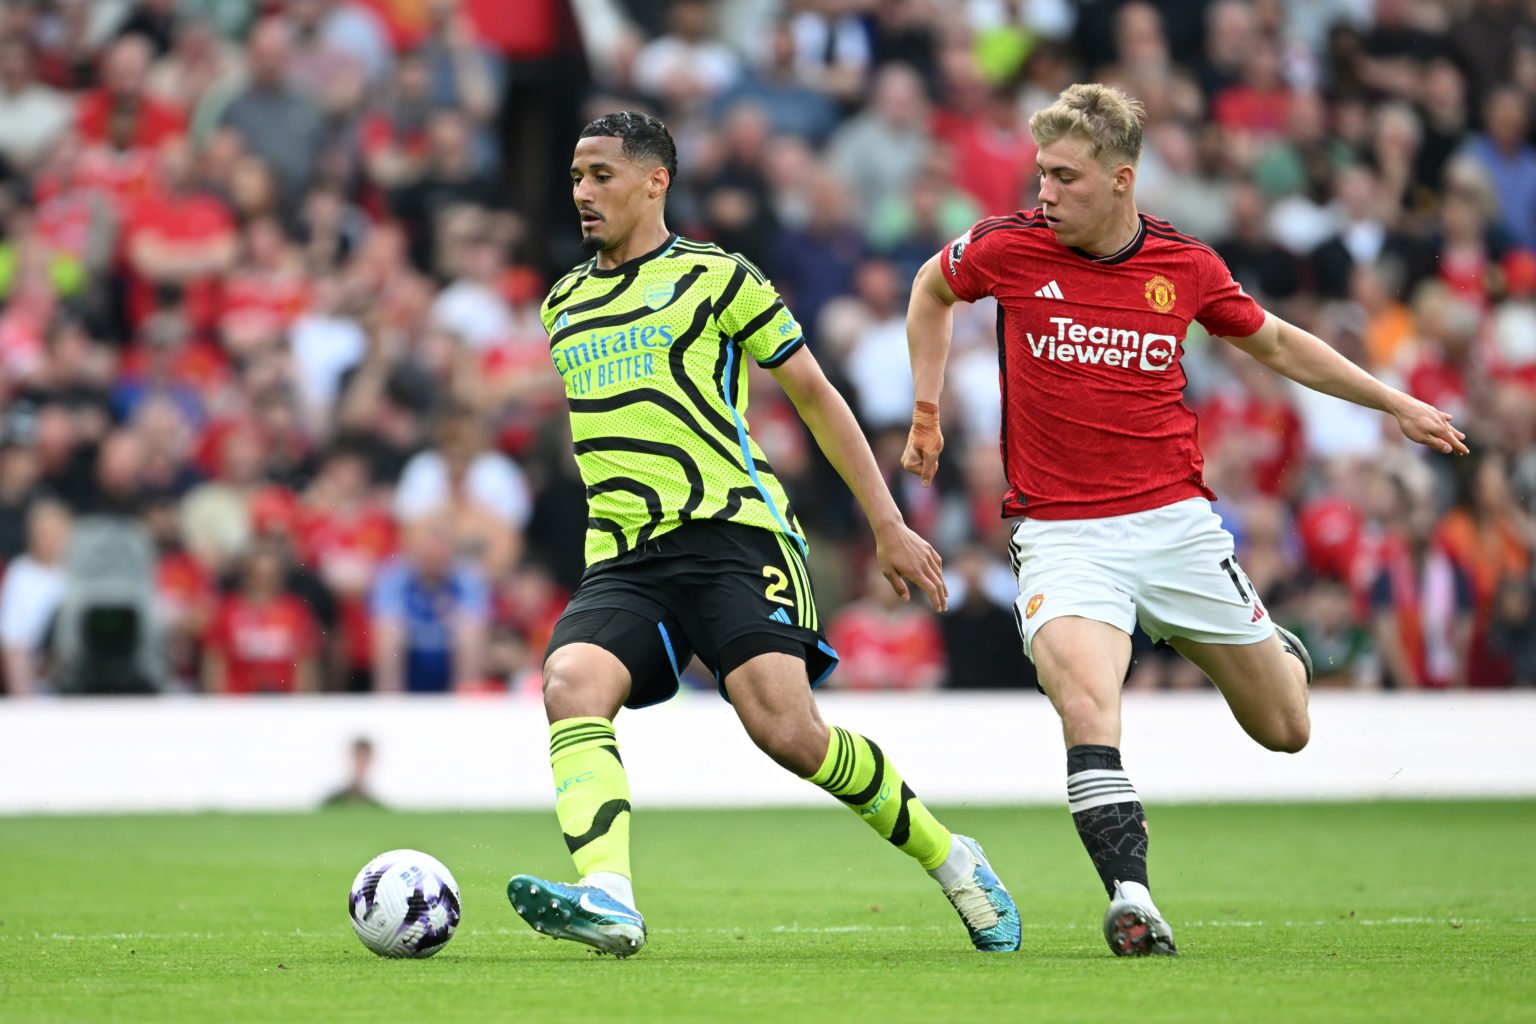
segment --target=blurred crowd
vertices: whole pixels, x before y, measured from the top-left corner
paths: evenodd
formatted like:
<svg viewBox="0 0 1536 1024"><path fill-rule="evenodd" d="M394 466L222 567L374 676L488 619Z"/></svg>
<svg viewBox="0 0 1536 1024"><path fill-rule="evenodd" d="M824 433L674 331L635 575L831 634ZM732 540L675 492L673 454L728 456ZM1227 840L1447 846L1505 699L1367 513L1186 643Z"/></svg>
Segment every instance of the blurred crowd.
<svg viewBox="0 0 1536 1024"><path fill-rule="evenodd" d="M5 692L535 689L544 642L580 575L585 502L537 309L547 283L581 258L564 167L580 124L613 108L643 108L663 116L679 143L681 170L666 209L672 229L747 254L774 280L859 417L908 521L945 553L954 606L946 615L896 600L878 572L860 513L771 379L755 375L749 421L811 534L811 568L845 688L1030 687L1014 626L1001 497L995 308L957 306L940 479L927 491L898 470L912 399L903 317L915 268L981 216L1034 205L1034 151L1026 119L1074 80L1109 81L1145 102L1149 116L1137 192L1142 207L1215 246L1251 295L1389 381L1455 414L1475 453L1457 460L1414 450L1387 417L1295 388L1219 341L1186 339L1187 403L1199 413L1207 476L1245 568L1277 619L1306 638L1323 685L1395 688L1536 685L1536 120L1536 4L1514 0L1103 0L350 0L0 0L0 634ZM1139 638L1128 686L1203 686L1196 671Z"/></svg>

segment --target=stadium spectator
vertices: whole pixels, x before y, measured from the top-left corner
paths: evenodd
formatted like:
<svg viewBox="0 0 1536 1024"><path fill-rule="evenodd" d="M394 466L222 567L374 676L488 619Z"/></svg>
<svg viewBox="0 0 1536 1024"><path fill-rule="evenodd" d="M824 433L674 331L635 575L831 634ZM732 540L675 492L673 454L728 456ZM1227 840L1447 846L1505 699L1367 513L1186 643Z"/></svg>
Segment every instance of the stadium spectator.
<svg viewBox="0 0 1536 1024"><path fill-rule="evenodd" d="M126 428L120 428L111 432L97 444L87 441L87 450L95 449L94 480L89 490L81 496L77 511L96 515L134 519L142 514L145 495L144 467L145 449L137 432Z"/></svg>
<svg viewBox="0 0 1536 1024"><path fill-rule="evenodd" d="M393 50L383 22L367 4L343 0L289 0L284 9L292 29L292 50L289 62L291 81L298 87L315 95L323 94L336 75L358 71L370 82L380 81L388 74L393 60Z"/></svg>
<svg viewBox="0 0 1536 1024"><path fill-rule="evenodd" d="M371 484L366 453L357 446L340 441L322 456L319 472L306 494L298 540L303 560L336 599L341 633L336 645L337 656L330 672L330 687L362 693L373 688L372 649L369 603L373 583L382 565L396 551L397 529Z"/></svg>
<svg viewBox="0 0 1536 1024"><path fill-rule="evenodd" d="M190 150L184 141L174 138L165 142L159 152L160 187L133 207L122 230L128 275L128 314L130 324L137 326L154 312L181 305L195 330L211 328L217 316L221 276L235 263L238 242L234 222L225 206L214 198L194 191Z"/></svg>
<svg viewBox="0 0 1536 1024"><path fill-rule="evenodd" d="M439 258L441 246L439 235L449 214L457 206L467 206L486 211L498 211L504 208L504 189L497 177L479 167L474 154L470 122L461 112L441 108L432 114L428 123L428 146L421 177L391 192L390 207L409 233L411 262L423 273L441 274L444 270Z"/></svg>
<svg viewBox="0 0 1536 1024"><path fill-rule="evenodd" d="M794 65L802 82L848 108L856 107L863 101L867 80L875 58L873 41L866 24L855 12L832 5L798 4L790 6L790 24L794 47Z"/></svg>
<svg viewBox="0 0 1536 1024"><path fill-rule="evenodd" d="M431 325L456 336L478 354L508 339L512 329L512 312L501 290L502 279L506 271L502 247L483 227L465 241L454 264L451 282L434 299L429 315Z"/></svg>
<svg viewBox="0 0 1536 1024"><path fill-rule="evenodd" d="M33 58L25 40L16 36L0 37L0 157L21 168L36 166L69 129L73 119L72 103L68 97L36 80Z"/></svg>
<svg viewBox="0 0 1536 1024"><path fill-rule="evenodd" d="M428 148L427 124L434 106L429 66L420 54L410 53L402 56L397 63L388 89L363 118L360 128L360 139L366 172L374 183L385 189L400 187L416 179L422 173Z"/></svg>
<svg viewBox="0 0 1536 1024"><path fill-rule="evenodd" d="M304 415L313 432L318 434L328 425L331 412L341 391L343 378L361 362L368 345L366 334L354 315L343 283L335 274L328 274L310 279L309 307L295 318L288 336L294 363L294 378L303 402Z"/></svg>
<svg viewBox="0 0 1536 1024"><path fill-rule="evenodd" d="M103 58L101 72L102 86L81 98L76 109L75 129L88 143L106 142L114 120L123 119L130 125L126 133L128 145L134 148L156 149L165 141L184 133L187 119L179 109L149 94L146 87L153 51L146 37L137 33L125 35L114 43Z"/></svg>
<svg viewBox="0 0 1536 1024"><path fill-rule="evenodd" d="M1510 577L1504 580L1496 594L1489 634L1490 651L1496 657L1508 660L1512 685L1524 688L1536 687L1536 582L1528 575L1524 577Z"/></svg>
<svg viewBox="0 0 1536 1024"><path fill-rule="evenodd" d="M992 558L986 548L968 544L952 559L946 577L950 585L951 607L939 620L945 653L946 671L943 685L948 689L977 689L994 690L1033 687L1037 678L1034 668L1015 639L1012 607L1015 585L1005 566Z"/></svg>
<svg viewBox="0 0 1536 1024"><path fill-rule="evenodd" d="M868 109L844 122L828 141L828 163L849 191L856 206L867 216L886 202L906 194L921 171L934 140L931 134L929 105L922 79L909 67L892 64L876 73Z"/></svg>
<svg viewBox="0 0 1536 1024"><path fill-rule="evenodd" d="M294 205L307 189L316 172L324 140L324 126L316 101L290 84L288 68L292 50L292 34L289 25L278 18L267 18L253 27L249 42L250 80L246 87L233 97L220 115L219 124L232 128L247 149L267 163L277 173L285 203Z"/></svg>
<svg viewBox="0 0 1536 1024"><path fill-rule="evenodd" d="M171 395L152 395L137 405L132 421L133 427L144 447L143 479L148 494L172 497L178 500L202 480L202 475L191 460L196 436L192 423Z"/></svg>
<svg viewBox="0 0 1536 1024"><path fill-rule="evenodd" d="M492 513L498 521L519 530L526 524L530 509L530 497L525 476L515 462L505 455L488 448L483 425L471 407L457 406L445 411L439 427L437 448L421 452L409 461L400 477L394 504L395 515L401 522L410 522L449 505L457 487Z"/></svg>
<svg viewBox="0 0 1536 1024"><path fill-rule="evenodd" d="M875 563L871 562L860 578L857 598L839 611L827 624L827 638L841 659L836 673L829 680L829 684L841 689L898 691L936 688L944 676L943 639L932 611L921 605L905 603L896 595Z"/></svg>
<svg viewBox="0 0 1536 1024"><path fill-rule="evenodd" d="M26 553L5 567L3 583L0 587L0 642L7 693L27 696L46 684L46 676L42 670L45 660L45 642L53 617L64 596L65 576L62 561L70 527L70 511L59 503L44 501L31 506L26 519L27 541Z"/></svg>
<svg viewBox="0 0 1536 1024"><path fill-rule="evenodd" d="M669 32L645 45L636 56L634 66L634 83L641 91L664 101L669 108L685 114L698 110L733 84L741 73L739 55L712 35L712 6L702 0L671 0L668 9Z"/></svg>
<svg viewBox="0 0 1536 1024"><path fill-rule="evenodd" d="M1468 685L1475 599L1469 577L1432 541L1434 510L1425 492L1415 493L1406 479L1393 480L1396 492L1375 559L1377 568L1368 589L1372 636L1382 664L1383 685L1389 688L1460 688Z"/></svg>
<svg viewBox="0 0 1536 1024"><path fill-rule="evenodd" d="M1491 92L1483 108L1484 131L1469 141L1463 151L1485 169L1499 203L1498 212L1499 222L1522 248L1536 249L1536 148L1527 139L1529 124L1528 101L1516 88L1504 87Z"/></svg>
<svg viewBox="0 0 1536 1024"><path fill-rule="evenodd" d="M237 89L245 70L244 52L219 38L213 26L207 21L188 18L178 24L172 51L164 55L150 67L145 85L146 95L161 103L177 108L189 122L189 130L198 140L207 136L211 127L213 107L222 105Z"/></svg>
<svg viewBox="0 0 1536 1024"><path fill-rule="evenodd" d="M792 301L798 316L816 332L822 309L831 299L851 293L858 265L868 248L858 224L852 191L831 171L815 170L807 188L809 204L806 218L801 226L782 231L765 270L774 277L788 304Z"/></svg>
<svg viewBox="0 0 1536 1024"><path fill-rule="evenodd" d="M1214 96L1240 83L1245 65L1260 42L1258 24L1253 5L1247 0L1216 0L1206 8L1204 56L1198 70L1200 88L1205 95Z"/></svg>
<svg viewBox="0 0 1536 1024"><path fill-rule="evenodd" d="M38 499L40 468L38 457L31 443L30 433L33 429L30 415L17 415L13 408L0 435L0 573L6 564L25 552L27 547L27 520L31 509Z"/></svg>
<svg viewBox="0 0 1536 1024"><path fill-rule="evenodd" d="M780 18L766 38L758 43L755 66L747 71L732 87L720 95L716 102L717 111L731 109L742 103L750 103L762 110L767 117L772 133L800 138L819 146L837 125L838 112L835 104L823 93L807 83L797 62L794 30L791 20Z"/></svg>
<svg viewBox="0 0 1536 1024"><path fill-rule="evenodd" d="M1531 571L1531 542L1536 536L1529 517L1517 507L1510 492L1505 458L1496 448L1457 464L1457 491L1454 506L1437 527L1434 543L1469 582L1475 606L1467 669L1468 685L1497 687L1509 684L1511 665L1491 649L1489 634L1499 597L1507 581L1523 581Z"/></svg>
<svg viewBox="0 0 1536 1024"><path fill-rule="evenodd" d="M1388 218L1396 213L1396 204L1382 203L1377 172L1363 165L1354 165L1336 173L1334 187L1337 229L1311 254L1315 283L1320 294L1330 298L1342 298L1347 294L1351 272L1355 266L1375 266L1390 262L1408 290L1423 276L1424 258L1421 245L1394 227Z"/></svg>
<svg viewBox="0 0 1536 1024"><path fill-rule="evenodd" d="M1295 296L1302 284L1300 261L1268 237L1264 220L1265 209L1261 193L1249 183L1235 185L1230 195L1231 229L1224 240L1217 240L1216 248L1238 281L1259 300L1282 302Z"/></svg>
<svg viewBox="0 0 1536 1024"><path fill-rule="evenodd" d="M492 131L505 87L506 71L503 58L482 41L461 0L436 0L428 5L426 30L411 51L423 61L428 78L431 102L435 107L461 109L473 125L477 155L481 166L488 169L498 166L500 161Z"/></svg>
<svg viewBox="0 0 1536 1024"><path fill-rule="evenodd" d="M285 590L288 565L282 549L269 541L253 546L241 562L239 588L221 601L204 637L202 679L206 693L239 695L308 692L318 690L318 630L308 606Z"/></svg>
<svg viewBox="0 0 1536 1024"><path fill-rule="evenodd" d="M349 745L349 775L346 783L326 796L322 802L322 808L346 805L358 805L370 807L380 807L382 803L373 795L370 783L374 753L374 743L365 737L359 737Z"/></svg>
<svg viewBox="0 0 1536 1024"><path fill-rule="evenodd" d="M484 667L490 604L486 579L479 569L456 558L447 516L435 515L416 520L406 528L403 556L384 567L378 576L371 595L375 688L381 692L445 692L480 681Z"/></svg>
<svg viewBox="0 0 1536 1024"><path fill-rule="evenodd" d="M163 56L170 50L178 20L178 0L138 0L132 7L117 29L120 36L143 38L148 42L156 56Z"/></svg>

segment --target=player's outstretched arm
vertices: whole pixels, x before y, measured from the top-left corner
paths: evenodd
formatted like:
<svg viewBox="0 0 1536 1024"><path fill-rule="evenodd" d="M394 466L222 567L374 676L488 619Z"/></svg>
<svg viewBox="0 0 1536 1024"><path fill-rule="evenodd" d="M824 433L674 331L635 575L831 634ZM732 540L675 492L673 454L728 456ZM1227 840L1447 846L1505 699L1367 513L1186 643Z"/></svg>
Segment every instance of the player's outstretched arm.
<svg viewBox="0 0 1536 1024"><path fill-rule="evenodd" d="M1227 339L1234 345L1277 372L1312 389L1369 408L1377 409L1393 415L1407 438L1443 453L1468 454L1464 434L1449 423L1452 416L1380 381L1333 349L1322 339L1269 313L1261 329L1249 337Z"/></svg>
<svg viewBox="0 0 1536 1024"><path fill-rule="evenodd" d="M902 460L903 469L919 477L924 487L931 485L943 447L943 439L940 427L939 404L952 331L952 306L959 300L945 280L939 262L941 255L935 255L921 267L913 282L906 324L915 398L912 426Z"/></svg>
<svg viewBox="0 0 1536 1024"><path fill-rule="evenodd" d="M879 565L896 593L905 601L911 597L904 578L923 590L936 610L945 611L948 596L940 557L930 544L906 526L879 470L866 439L845 400L829 382L809 349L802 347L786 361L770 370L796 407L824 454L851 490L873 528Z"/></svg>

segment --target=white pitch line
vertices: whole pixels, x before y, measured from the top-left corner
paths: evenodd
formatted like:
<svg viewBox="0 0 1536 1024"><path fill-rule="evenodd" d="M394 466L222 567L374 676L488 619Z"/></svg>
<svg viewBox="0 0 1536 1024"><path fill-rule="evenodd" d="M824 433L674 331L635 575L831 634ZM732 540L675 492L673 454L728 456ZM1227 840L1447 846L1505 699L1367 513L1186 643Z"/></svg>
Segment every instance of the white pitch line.
<svg viewBox="0 0 1536 1024"><path fill-rule="evenodd" d="M230 941L291 938L308 939L327 939L346 934L342 928L329 931L300 930L223 933L197 931L167 932L44 933L0 934L0 942L21 942ZM1182 928L1248 928L1265 927L1308 928L1357 925L1367 927L1455 927L1492 924L1536 924L1536 917L1519 917L1502 919L1413 917L1363 918L1341 917L1330 919L1270 921L1231 919L1188 921L1179 923ZM950 925L873 925L805 926L797 924L782 924L765 928L711 928L665 927L654 930L656 935L675 934L743 935L766 931L772 934L836 934L889 932L948 931ZM534 939L541 938L536 932L522 928L495 927L473 929L474 933ZM1098 926L1081 923L1057 924L1027 922L1022 925L1025 930L1098 930Z"/></svg>

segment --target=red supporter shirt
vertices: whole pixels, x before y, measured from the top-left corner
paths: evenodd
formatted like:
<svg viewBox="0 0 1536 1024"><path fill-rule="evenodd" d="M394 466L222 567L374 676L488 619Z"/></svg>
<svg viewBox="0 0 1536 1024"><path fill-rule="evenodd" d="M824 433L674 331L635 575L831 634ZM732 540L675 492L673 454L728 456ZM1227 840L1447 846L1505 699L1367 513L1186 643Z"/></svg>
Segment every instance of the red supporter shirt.
<svg viewBox="0 0 1536 1024"><path fill-rule="evenodd" d="M339 617L349 668L367 668L372 659L368 597L370 585L379 567L396 549L396 530L393 520L381 511L369 510L350 517L333 516L322 511L312 515L304 525L302 543L306 560L338 594ZM343 581L351 582L351 586L340 586Z"/></svg>
<svg viewBox="0 0 1536 1024"><path fill-rule="evenodd" d="M1286 496L1291 471L1303 464L1305 456L1304 426L1293 408L1284 401L1271 401L1240 394L1220 394L1211 399L1199 411L1200 432L1209 439L1229 438L1240 442L1255 485L1262 493L1271 496Z"/></svg>
<svg viewBox="0 0 1536 1024"><path fill-rule="evenodd" d="M235 222L226 208L217 199L199 194L177 197L155 194L144 197L136 204L123 228L123 240L130 248L135 235L147 234L168 245L205 243L234 232ZM200 328L212 326L219 307L220 281L216 273L186 281L184 297L189 318ZM130 318L136 326L156 310L157 302L154 284L133 273L129 305Z"/></svg>
<svg viewBox="0 0 1536 1024"><path fill-rule="evenodd" d="M301 275L282 272L265 272L253 269L236 270L225 278L222 296L222 319L226 326L235 321L251 329L273 334L285 332L297 317L303 313L309 302L308 282Z"/></svg>
<svg viewBox="0 0 1536 1024"><path fill-rule="evenodd" d="M295 691L298 661L313 654L317 645L316 628L307 606L293 596L285 594L256 605L237 592L226 598L210 624L205 644L226 658L227 690L233 694L288 692Z"/></svg>
<svg viewBox="0 0 1536 1024"><path fill-rule="evenodd" d="M1003 501L1002 515L1059 520L1110 517L1158 508L1192 497L1216 497L1204 484L1195 415L1183 402L1182 343L1191 322L1198 320L1212 335L1247 337L1264 323L1265 311L1243 292L1215 251L1143 213L1136 238L1116 255L1101 258L1061 245L1038 210L984 219L940 253L940 265L950 287L962 301L997 298L1002 402L1002 458L1009 489Z"/></svg>
<svg viewBox="0 0 1536 1024"><path fill-rule="evenodd" d="M854 690L909 690L935 686L942 679L944 660L943 638L933 617L911 606L888 612L869 602L857 602L844 608L828 625L828 639L841 658L837 677L841 687Z"/></svg>
<svg viewBox="0 0 1536 1024"><path fill-rule="evenodd" d="M186 118L178 108L145 96L138 101L130 146L152 150L168 139L184 134L186 130ZM98 89L81 97L77 110L75 123L76 131L87 140L98 143L107 142L110 122L117 100L104 89Z"/></svg>

